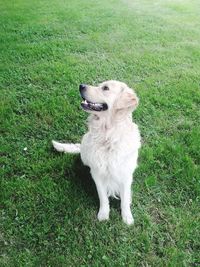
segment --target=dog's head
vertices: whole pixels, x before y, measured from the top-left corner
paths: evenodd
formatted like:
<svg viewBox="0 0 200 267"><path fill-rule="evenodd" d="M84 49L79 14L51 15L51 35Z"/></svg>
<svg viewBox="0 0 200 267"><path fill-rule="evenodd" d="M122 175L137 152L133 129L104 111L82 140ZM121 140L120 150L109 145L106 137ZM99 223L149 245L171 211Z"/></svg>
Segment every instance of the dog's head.
<svg viewBox="0 0 200 267"><path fill-rule="evenodd" d="M114 81L110 81L106 81L102 83L97 86L93 86L82 84L79 87L81 96L83 99L81 105L84 110L90 113L98 114L102 113L122 111L126 112L132 112L137 106L139 101L137 96L135 92L126 85L124 82Z"/></svg>

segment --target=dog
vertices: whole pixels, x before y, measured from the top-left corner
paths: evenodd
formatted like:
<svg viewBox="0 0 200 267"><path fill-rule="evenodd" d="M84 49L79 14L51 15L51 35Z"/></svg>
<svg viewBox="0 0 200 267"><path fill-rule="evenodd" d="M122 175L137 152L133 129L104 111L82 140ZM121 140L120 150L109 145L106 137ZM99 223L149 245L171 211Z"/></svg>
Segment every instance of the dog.
<svg viewBox="0 0 200 267"><path fill-rule="evenodd" d="M132 120L132 113L138 105L139 100L134 90L129 88L125 83L112 80L106 81L96 86L81 84L79 88L82 99L81 105L83 109L90 114L88 118L88 132L83 136L81 144L62 144L52 140L54 148L59 152L74 153L80 153L83 164L89 166L92 177L96 185L100 203L100 205L97 217L99 221L108 220L110 208L109 205L109 197L121 198L121 213L123 221L130 226L134 221L131 211L131 193L132 175L137 166L138 153L141 146L141 139L138 127Z"/></svg>

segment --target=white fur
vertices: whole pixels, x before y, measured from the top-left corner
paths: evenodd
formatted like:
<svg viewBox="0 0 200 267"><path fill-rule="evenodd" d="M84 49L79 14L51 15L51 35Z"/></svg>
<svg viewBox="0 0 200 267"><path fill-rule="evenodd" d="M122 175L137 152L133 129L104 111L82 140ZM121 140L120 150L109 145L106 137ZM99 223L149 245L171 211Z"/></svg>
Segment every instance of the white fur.
<svg viewBox="0 0 200 267"><path fill-rule="evenodd" d="M52 139L52 143L55 149L60 152L68 153L72 153L72 154L76 153L80 153L80 144L64 144L57 142L53 140Z"/></svg>
<svg viewBox="0 0 200 267"><path fill-rule="evenodd" d="M88 100L94 103L108 103L108 110L104 111L89 111L91 114L88 120L88 131L83 137L80 148L81 158L84 164L90 167L92 177L96 185L100 202L100 208L97 216L100 221L108 219L110 210L108 197L111 196L115 197L119 196L121 200L121 212L123 220L126 224L131 224L134 222L130 207L131 203L131 193L132 175L137 166L138 151L141 145L140 140L140 134L137 125L133 123L131 114L138 104L138 99L134 91L125 84L117 81L107 81L96 87L91 86L87 86L84 97ZM79 149L79 144L61 144L53 141L53 144L56 150L71 153L78 153ZM110 89L105 91L102 89L106 85Z"/></svg>

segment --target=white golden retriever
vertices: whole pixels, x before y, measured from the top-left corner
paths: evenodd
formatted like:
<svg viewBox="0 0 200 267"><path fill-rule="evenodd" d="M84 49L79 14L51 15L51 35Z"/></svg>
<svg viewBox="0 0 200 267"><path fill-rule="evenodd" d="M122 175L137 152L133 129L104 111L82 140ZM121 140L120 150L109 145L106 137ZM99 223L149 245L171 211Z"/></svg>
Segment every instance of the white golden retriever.
<svg viewBox="0 0 200 267"><path fill-rule="evenodd" d="M131 203L131 193L132 175L137 166L138 151L141 145L140 140L140 134L137 125L132 122L132 113L138 105L138 98L133 90L129 88L126 84L118 81L105 81L96 87L82 84L80 86L80 93L83 99L81 104L82 108L90 114L88 121L88 131L83 137L81 144L63 144L53 141L53 146L57 151L71 153L81 153L81 158L84 164L90 167L92 177L96 185L100 203L99 211L97 216L99 221L105 220L109 219L109 196L115 197L119 196L121 200L121 214L124 222L129 225L134 222L130 207Z"/></svg>

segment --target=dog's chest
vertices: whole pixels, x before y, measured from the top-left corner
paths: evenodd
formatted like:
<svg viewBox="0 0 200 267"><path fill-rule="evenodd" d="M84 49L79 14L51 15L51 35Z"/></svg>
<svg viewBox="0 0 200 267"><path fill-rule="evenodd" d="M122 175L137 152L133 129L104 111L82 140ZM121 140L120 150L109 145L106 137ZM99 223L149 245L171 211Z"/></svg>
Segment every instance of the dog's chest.
<svg viewBox="0 0 200 267"><path fill-rule="evenodd" d="M112 159L116 151L116 142L108 138L99 137L95 137L89 134L86 134L83 138L81 146L81 155L83 159L83 161L86 161L89 166L94 164L97 165L104 165L104 166L109 164L109 161L111 157Z"/></svg>
<svg viewBox="0 0 200 267"><path fill-rule="evenodd" d="M121 168L121 165L127 160L127 156L134 151L133 140L131 137L132 141L127 138L127 134L124 139L123 135L119 135L117 134L108 136L100 135L94 135L89 132L83 137L81 145L81 156L83 163L93 169L101 171L103 173L108 173L115 171L119 168Z"/></svg>

